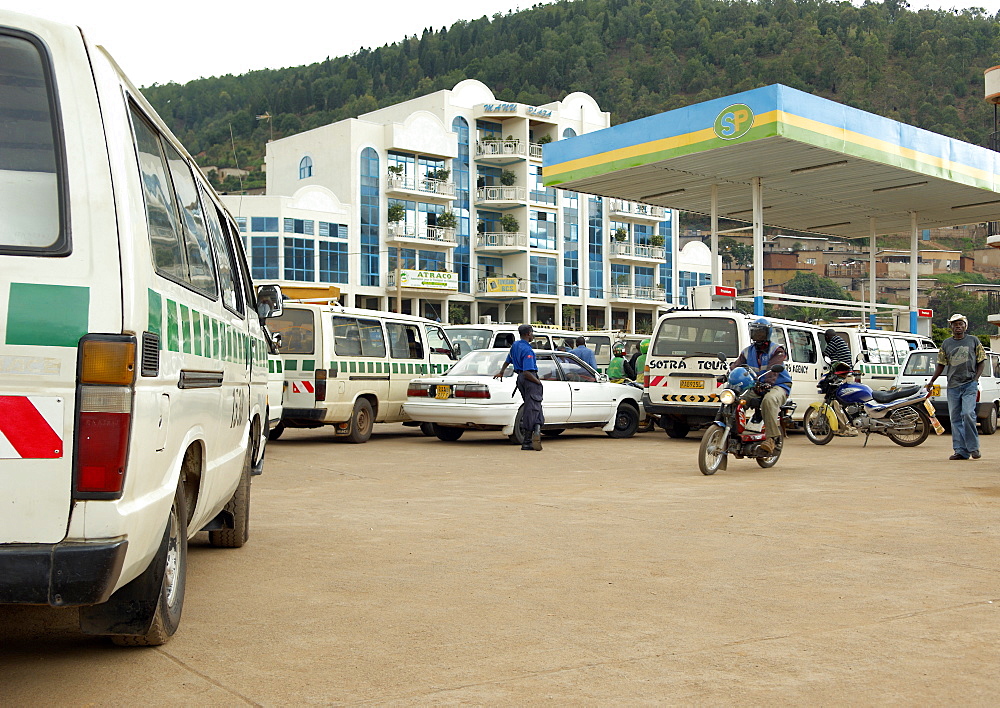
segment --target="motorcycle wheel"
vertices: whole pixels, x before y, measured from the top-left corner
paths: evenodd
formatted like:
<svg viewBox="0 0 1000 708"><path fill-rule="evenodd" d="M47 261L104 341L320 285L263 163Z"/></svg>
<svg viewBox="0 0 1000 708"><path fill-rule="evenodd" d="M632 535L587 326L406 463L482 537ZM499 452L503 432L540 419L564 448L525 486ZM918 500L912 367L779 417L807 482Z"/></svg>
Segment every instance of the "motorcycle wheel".
<svg viewBox="0 0 1000 708"><path fill-rule="evenodd" d="M803 419L803 428L807 438L814 444L819 445L826 445L833 439L834 434L826 414L825 406L822 408L810 408L806 413Z"/></svg>
<svg viewBox="0 0 1000 708"><path fill-rule="evenodd" d="M700 445L698 461L700 471L705 475L712 475L719 469L725 456L725 452L721 446L725 431L721 426L712 424L705 432Z"/></svg>
<svg viewBox="0 0 1000 708"><path fill-rule="evenodd" d="M784 438L781 438L772 454L767 457L758 457L754 459L761 468L769 468L774 466L780 457L782 450Z"/></svg>
<svg viewBox="0 0 1000 708"><path fill-rule="evenodd" d="M890 416L893 425L907 430L907 432L899 432L894 428L888 428L885 434L896 444L905 447L913 447L918 446L926 440L930 432L931 426L930 421L926 413L920 409L908 406L894 411ZM911 427L913 432L908 432Z"/></svg>

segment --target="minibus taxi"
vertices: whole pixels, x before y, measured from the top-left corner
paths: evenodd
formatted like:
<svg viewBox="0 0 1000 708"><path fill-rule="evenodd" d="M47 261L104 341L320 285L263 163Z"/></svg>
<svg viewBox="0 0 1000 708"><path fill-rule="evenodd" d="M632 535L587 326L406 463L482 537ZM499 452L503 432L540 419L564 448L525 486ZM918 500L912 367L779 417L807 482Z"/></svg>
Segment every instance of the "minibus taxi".
<svg viewBox="0 0 1000 708"><path fill-rule="evenodd" d="M271 432L271 439L277 439L286 428L315 428L328 425L334 427L335 434L353 443L364 443L371 437L374 423L410 421L401 406L406 402L408 384L414 377L445 373L457 358L454 347L440 324L421 317L318 303L285 301L282 315L268 320L268 327L282 338L281 355L286 386L281 424Z"/></svg>
<svg viewBox="0 0 1000 708"><path fill-rule="evenodd" d="M212 546L241 547L249 537L251 475L261 467L267 424L267 342L262 318L280 311L280 289L270 286L255 294L236 225L187 152L110 56L77 28L0 10L0 229L0 603L78 607L83 632L109 636L122 645L157 645L166 642L179 626L185 593L188 538L205 529Z"/></svg>

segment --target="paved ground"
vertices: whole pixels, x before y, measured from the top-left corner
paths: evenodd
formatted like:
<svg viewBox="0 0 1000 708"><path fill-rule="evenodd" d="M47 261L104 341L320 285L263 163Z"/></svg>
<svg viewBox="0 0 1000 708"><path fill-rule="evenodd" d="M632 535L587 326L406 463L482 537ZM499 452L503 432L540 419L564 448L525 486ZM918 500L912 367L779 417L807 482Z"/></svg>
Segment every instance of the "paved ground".
<svg viewBox="0 0 1000 708"><path fill-rule="evenodd" d="M232 705L237 704L624 704L995 705L999 688L997 648L1000 643L1000 522L1000 435L983 439L983 460L949 463L950 437L931 439L921 448L903 449L886 440L837 440L822 449L795 435L775 469L761 470L754 462L737 461L711 478L697 472L697 439L675 441L658 432L619 442L591 430L547 441L543 452L522 452L493 433L471 433L454 443L443 443L401 426L384 426L366 446L341 445L322 432L292 431L269 449L265 476L255 479L252 538L243 550L212 549L199 539L192 548L183 623L175 639L160 649L122 649L75 633L73 611L0 607L0 704Z"/></svg>

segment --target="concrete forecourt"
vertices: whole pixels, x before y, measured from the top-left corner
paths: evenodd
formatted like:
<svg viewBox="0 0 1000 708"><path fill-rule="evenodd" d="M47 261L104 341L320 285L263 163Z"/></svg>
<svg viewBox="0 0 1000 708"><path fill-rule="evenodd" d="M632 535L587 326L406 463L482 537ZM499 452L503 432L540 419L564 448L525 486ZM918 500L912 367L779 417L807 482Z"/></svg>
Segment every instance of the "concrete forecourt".
<svg viewBox="0 0 1000 708"><path fill-rule="evenodd" d="M183 626L170 643L155 649L125 650L77 632L74 610L0 606L0 694L8 705L52 704L261 705L314 704L828 704L993 704L997 690L996 653L1000 638L1000 524L1000 436L983 436L981 461L949 462L950 437L933 437L916 449L899 448L886 439L838 439L821 448L794 434L774 469L736 460L710 478L697 472L698 435L674 441L659 431L614 441L599 431L567 431L529 459L493 433L472 432L449 444L399 425L385 425L363 446L341 444L329 431L290 430L268 449L264 476L254 478L250 542L240 551L220 552L198 537L191 544Z"/></svg>

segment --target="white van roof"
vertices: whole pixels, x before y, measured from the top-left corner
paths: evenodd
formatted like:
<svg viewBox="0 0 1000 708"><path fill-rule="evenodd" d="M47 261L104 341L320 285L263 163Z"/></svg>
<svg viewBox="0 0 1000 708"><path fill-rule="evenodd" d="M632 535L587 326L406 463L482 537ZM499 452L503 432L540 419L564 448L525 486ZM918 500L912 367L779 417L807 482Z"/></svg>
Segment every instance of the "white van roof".
<svg viewBox="0 0 1000 708"><path fill-rule="evenodd" d="M283 301L283 307L287 309L312 309L328 313L350 315L372 318L386 319L443 326L441 323L419 316L383 311L379 311L362 308L345 307L338 304L302 302L291 300Z"/></svg>

